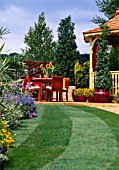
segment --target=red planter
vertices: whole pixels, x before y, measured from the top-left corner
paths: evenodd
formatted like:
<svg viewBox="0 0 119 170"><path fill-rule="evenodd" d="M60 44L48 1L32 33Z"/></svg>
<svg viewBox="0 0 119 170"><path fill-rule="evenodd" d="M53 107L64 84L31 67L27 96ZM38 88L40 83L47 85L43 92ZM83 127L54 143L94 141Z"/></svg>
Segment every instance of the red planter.
<svg viewBox="0 0 119 170"><path fill-rule="evenodd" d="M73 89L72 92L72 98L75 103L76 101L76 96L74 94L75 89Z"/></svg>
<svg viewBox="0 0 119 170"><path fill-rule="evenodd" d="M95 100L94 96L88 96L87 100L89 101L87 102L95 102Z"/></svg>
<svg viewBox="0 0 119 170"><path fill-rule="evenodd" d="M76 96L77 101L82 102L86 102L87 98L86 96Z"/></svg>
<svg viewBox="0 0 119 170"><path fill-rule="evenodd" d="M95 101L98 103L108 103L109 101L109 91L108 91L101 89L100 90L96 90L94 93Z"/></svg>
<svg viewBox="0 0 119 170"><path fill-rule="evenodd" d="M119 100L117 100L117 103L119 103Z"/></svg>

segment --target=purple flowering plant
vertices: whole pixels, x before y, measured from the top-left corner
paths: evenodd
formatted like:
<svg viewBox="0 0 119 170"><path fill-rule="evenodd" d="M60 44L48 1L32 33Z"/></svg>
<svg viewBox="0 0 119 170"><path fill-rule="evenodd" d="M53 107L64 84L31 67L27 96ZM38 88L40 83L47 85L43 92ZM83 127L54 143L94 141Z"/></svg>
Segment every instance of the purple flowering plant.
<svg viewBox="0 0 119 170"><path fill-rule="evenodd" d="M36 114L36 110L37 108L35 104L33 99L27 94L23 95L25 96L22 96L20 101L22 105L21 106L22 109L24 113L24 116L30 118L38 116Z"/></svg>
<svg viewBox="0 0 119 170"><path fill-rule="evenodd" d="M5 116L6 120L10 121L9 122L9 126L12 127L10 128L17 127L20 123L21 118L30 118L35 117L37 116L36 112L37 108L35 104L33 99L27 94L21 92L20 88L16 85L11 85L13 86L5 86L2 93L2 97L0 98L0 102L3 107L1 107L0 112Z"/></svg>

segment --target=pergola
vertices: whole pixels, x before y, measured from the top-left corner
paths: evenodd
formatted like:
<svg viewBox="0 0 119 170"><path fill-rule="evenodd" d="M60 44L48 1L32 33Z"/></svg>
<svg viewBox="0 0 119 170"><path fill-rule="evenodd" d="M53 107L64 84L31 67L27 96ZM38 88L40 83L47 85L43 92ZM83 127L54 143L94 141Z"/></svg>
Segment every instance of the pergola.
<svg viewBox="0 0 119 170"><path fill-rule="evenodd" d="M84 39L86 43L90 43L90 77L89 86L90 88L94 88L95 71L96 61L96 54L98 50L97 40L98 40L102 32L101 31L100 27L98 27L91 30L89 30L85 32L83 32ZM109 44L113 46L117 49L118 53L119 54L119 8L116 8L114 17L112 19L105 23L105 25L109 26L109 32L108 36ZM119 71L112 71L111 73L112 73L113 86L112 88L111 95L113 95L115 94L115 90L119 88ZM119 70L119 55L118 56L118 70Z"/></svg>

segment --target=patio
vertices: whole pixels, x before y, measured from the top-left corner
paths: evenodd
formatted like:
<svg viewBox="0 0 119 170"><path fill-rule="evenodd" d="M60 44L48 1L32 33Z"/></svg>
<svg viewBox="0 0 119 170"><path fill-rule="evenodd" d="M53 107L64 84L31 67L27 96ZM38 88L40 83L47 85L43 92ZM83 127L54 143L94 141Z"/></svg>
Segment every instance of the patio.
<svg viewBox="0 0 119 170"><path fill-rule="evenodd" d="M60 104L67 105L82 106L86 106L95 107L101 109L107 110L108 111L113 112L117 114L119 114L119 104L115 103L95 103L81 102L74 102L72 99L72 89L75 89L75 86L69 86L68 97L69 101L67 101L69 102L65 101L65 96L63 94L63 99L64 101L62 102L52 102L54 104ZM47 102L44 101L40 102L35 102L37 103L41 103L45 104L46 102L46 104L51 103L51 102Z"/></svg>

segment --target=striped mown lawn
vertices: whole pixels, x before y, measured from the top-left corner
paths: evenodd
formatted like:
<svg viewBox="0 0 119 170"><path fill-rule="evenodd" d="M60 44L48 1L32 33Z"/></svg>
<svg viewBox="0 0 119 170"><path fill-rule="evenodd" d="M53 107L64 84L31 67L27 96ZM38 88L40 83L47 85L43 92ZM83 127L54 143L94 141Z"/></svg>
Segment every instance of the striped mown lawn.
<svg viewBox="0 0 119 170"><path fill-rule="evenodd" d="M114 114L110 112L88 107L83 107L79 106L77 107L57 105L38 105L38 117L33 119L25 120L21 129L16 132L19 135L17 135L15 148L9 152L9 162L7 162L5 169L20 170L39 170L37 169L46 170L105 170L109 169L111 170L115 170L119 169L119 115Z"/></svg>

